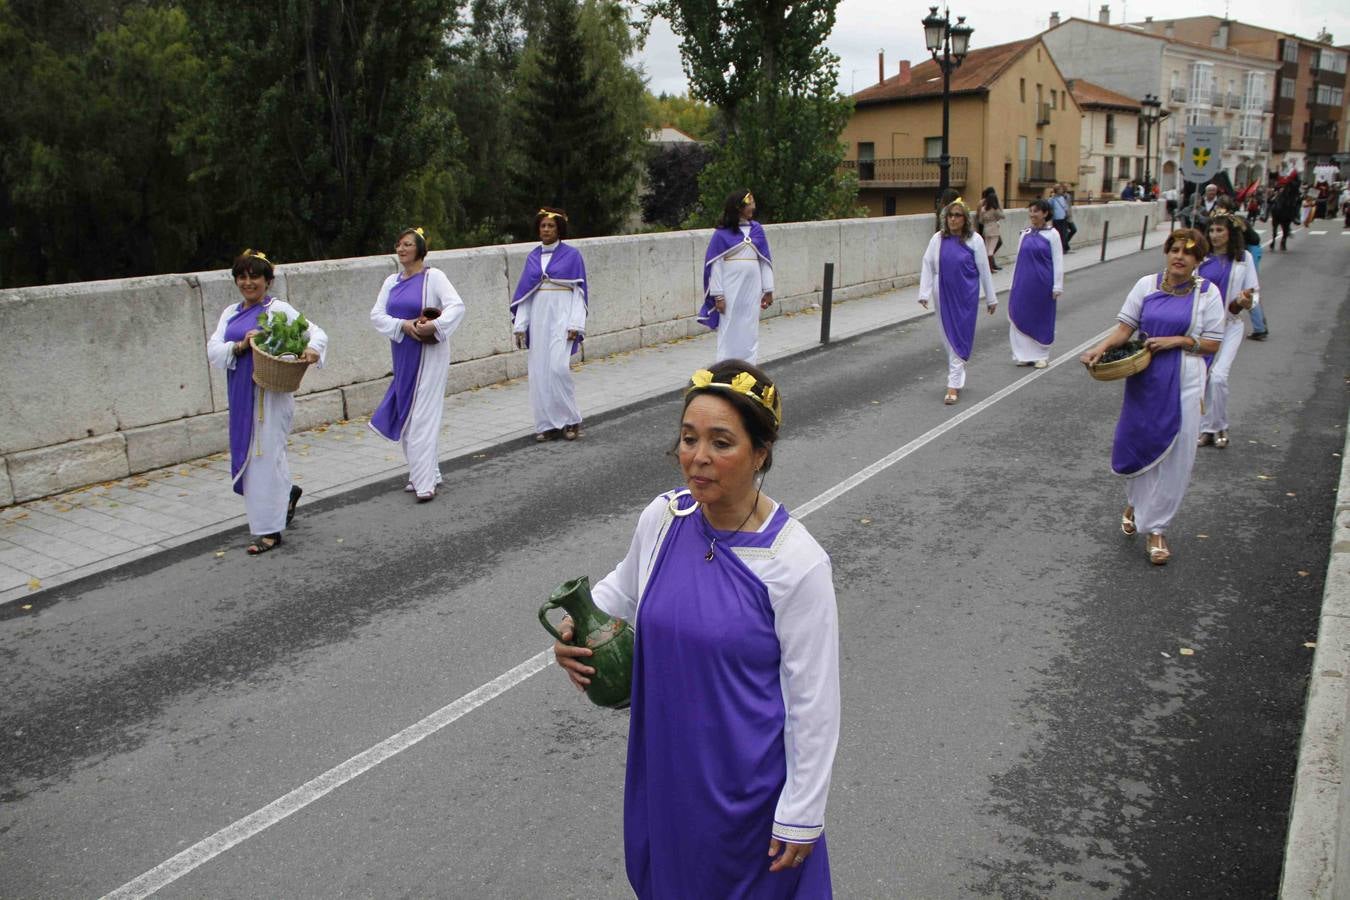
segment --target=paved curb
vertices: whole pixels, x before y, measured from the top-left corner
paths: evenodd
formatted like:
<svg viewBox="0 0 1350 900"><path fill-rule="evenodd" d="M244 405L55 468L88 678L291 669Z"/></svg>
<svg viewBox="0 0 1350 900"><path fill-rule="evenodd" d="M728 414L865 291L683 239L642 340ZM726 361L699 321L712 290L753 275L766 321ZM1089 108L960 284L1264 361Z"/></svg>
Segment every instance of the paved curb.
<svg viewBox="0 0 1350 900"><path fill-rule="evenodd" d="M1299 900L1350 897L1350 837L1341 833L1341 813L1348 800L1346 779L1347 761L1346 724L1349 713L1346 679L1350 676L1350 420L1349 416L1333 522L1332 540L1299 752L1279 897L1283 900Z"/></svg>

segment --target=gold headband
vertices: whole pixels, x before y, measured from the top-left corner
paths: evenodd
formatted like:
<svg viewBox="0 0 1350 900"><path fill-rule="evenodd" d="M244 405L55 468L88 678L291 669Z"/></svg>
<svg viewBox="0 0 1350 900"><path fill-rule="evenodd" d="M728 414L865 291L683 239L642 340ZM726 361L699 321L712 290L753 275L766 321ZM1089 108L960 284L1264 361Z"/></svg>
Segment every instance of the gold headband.
<svg viewBox="0 0 1350 900"><path fill-rule="evenodd" d="M776 428L781 426L781 400L774 385L758 382L754 376L747 372L740 372L733 376L729 382L714 381L714 374L708 369L699 369L690 377L690 386L685 393L698 389L710 389L729 390L752 398L771 413Z"/></svg>
<svg viewBox="0 0 1350 900"><path fill-rule="evenodd" d="M412 233L416 234L425 244L426 240L423 228L419 226L411 229Z"/></svg>
<svg viewBox="0 0 1350 900"><path fill-rule="evenodd" d="M754 202L754 198L751 192L747 192L742 199L741 204L742 207L750 205Z"/></svg>
<svg viewBox="0 0 1350 900"><path fill-rule="evenodd" d="M560 219L565 222L569 221L567 216L564 214L541 208L536 215L539 217L554 219Z"/></svg>
<svg viewBox="0 0 1350 900"><path fill-rule="evenodd" d="M1197 245L1193 235L1189 231L1183 230L1177 230L1172 233L1173 246L1181 245L1185 250L1194 249Z"/></svg>
<svg viewBox="0 0 1350 900"><path fill-rule="evenodd" d="M270 265L272 264L263 251L259 250L256 251L250 248L245 248L240 255L247 258L257 258L262 260Z"/></svg>

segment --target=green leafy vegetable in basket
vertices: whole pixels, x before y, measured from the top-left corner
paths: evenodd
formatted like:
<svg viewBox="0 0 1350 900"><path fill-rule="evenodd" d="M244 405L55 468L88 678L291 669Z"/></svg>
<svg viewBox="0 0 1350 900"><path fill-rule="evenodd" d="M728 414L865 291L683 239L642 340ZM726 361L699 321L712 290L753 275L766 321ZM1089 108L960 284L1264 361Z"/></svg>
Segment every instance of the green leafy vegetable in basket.
<svg viewBox="0 0 1350 900"><path fill-rule="evenodd" d="M284 313L273 312L260 322L263 333L258 342L261 349L270 355L279 357L287 355L298 357L307 349L309 337L308 332L309 324L302 314L293 321L288 321Z"/></svg>
<svg viewBox="0 0 1350 900"><path fill-rule="evenodd" d="M1119 347L1106 351L1098 361L1098 365L1119 361L1128 358L1145 349L1145 344L1144 340L1136 338Z"/></svg>

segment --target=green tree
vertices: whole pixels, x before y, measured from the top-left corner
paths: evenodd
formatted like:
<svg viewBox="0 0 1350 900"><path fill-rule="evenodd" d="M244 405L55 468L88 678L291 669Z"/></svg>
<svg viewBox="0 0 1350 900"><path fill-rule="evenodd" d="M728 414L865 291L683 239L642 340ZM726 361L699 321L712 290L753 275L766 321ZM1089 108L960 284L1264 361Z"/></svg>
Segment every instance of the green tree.
<svg viewBox="0 0 1350 900"><path fill-rule="evenodd" d="M711 105L684 95L652 94L648 93L646 97L647 109L646 120L648 128L653 130L667 126L674 127L698 141L712 140L717 134L716 109Z"/></svg>
<svg viewBox="0 0 1350 900"><path fill-rule="evenodd" d="M456 9L455 0L412 0L345 3L328 0L282 0L269 4L237 4L220 0L199 0L190 7L203 54L210 58L205 97L194 131L202 163L194 175L216 197L216 220L224 254L244 243L265 247L282 258L321 258L368 253L388 246L398 228L425 216L452 230L460 217L457 200L463 170L455 156L458 132L447 105L430 101L439 96ZM428 235L434 244L445 238L433 226Z"/></svg>
<svg viewBox="0 0 1350 900"><path fill-rule="evenodd" d="M643 75L625 63L634 41L622 7L610 0L544 0L542 28L530 37L517 74L511 184L516 226L520 235L532 232L532 213L539 204L567 208L574 236L617 233L637 204L637 185L645 144Z"/></svg>
<svg viewBox="0 0 1350 900"><path fill-rule="evenodd" d="M647 11L666 18L679 39L684 67L694 97L717 106L726 132L701 180L702 199L695 223L704 224L719 212L726 193L738 186L751 186L764 216L778 222L856 214L856 183L838 168L845 151L838 138L851 113L851 103L837 92L838 59L824 46L834 24L838 0L656 0Z"/></svg>
<svg viewBox="0 0 1350 900"><path fill-rule="evenodd" d="M0 1L0 73L10 92L0 111L0 285L12 286L148 274L188 268L194 261L206 214L204 198L191 184L181 138L203 81L203 65L194 50L186 17L178 8L109 3L87 5L53 4L48 8Z"/></svg>

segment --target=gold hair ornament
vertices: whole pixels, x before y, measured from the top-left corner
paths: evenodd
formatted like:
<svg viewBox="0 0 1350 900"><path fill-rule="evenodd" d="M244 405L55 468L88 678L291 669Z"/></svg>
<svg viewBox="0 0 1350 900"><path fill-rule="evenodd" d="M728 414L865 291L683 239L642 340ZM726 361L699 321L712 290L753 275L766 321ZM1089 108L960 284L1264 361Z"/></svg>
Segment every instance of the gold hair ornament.
<svg viewBox="0 0 1350 900"><path fill-rule="evenodd" d="M690 377L690 387L686 390L707 389L729 390L752 398L771 413L776 428L781 426L781 400L774 385L761 383L749 372L740 372L733 376L729 382L714 381L714 374L708 369L699 369Z"/></svg>
<svg viewBox="0 0 1350 900"><path fill-rule="evenodd" d="M754 198L752 192L747 192L742 199L741 204L742 207L748 206L754 202Z"/></svg>
<svg viewBox="0 0 1350 900"><path fill-rule="evenodd" d="M425 244L426 239L425 234L423 228L419 226L410 230L422 239Z"/></svg>
<svg viewBox="0 0 1350 900"><path fill-rule="evenodd" d="M565 214L541 208L536 215L538 217L542 217L552 219L560 219L565 222L569 221L567 216Z"/></svg>
<svg viewBox="0 0 1350 900"><path fill-rule="evenodd" d="M270 265L272 264L263 251L259 250L254 250L250 248L244 249L240 255L247 258L257 258L262 260Z"/></svg>

